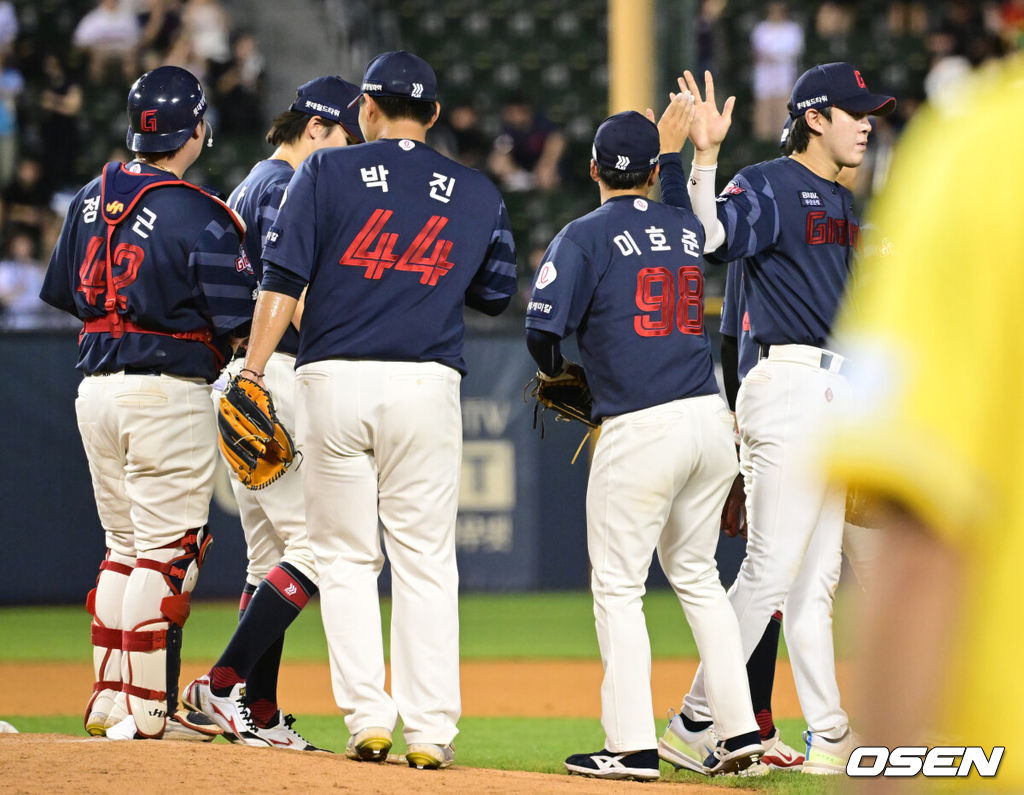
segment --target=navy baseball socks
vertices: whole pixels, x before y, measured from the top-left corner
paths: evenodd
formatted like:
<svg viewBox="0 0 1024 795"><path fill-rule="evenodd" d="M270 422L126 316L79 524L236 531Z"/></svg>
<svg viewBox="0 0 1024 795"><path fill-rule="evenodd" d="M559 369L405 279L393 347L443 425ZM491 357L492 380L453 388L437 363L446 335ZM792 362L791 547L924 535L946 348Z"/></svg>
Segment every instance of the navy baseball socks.
<svg viewBox="0 0 1024 795"><path fill-rule="evenodd" d="M782 616L781 611L776 611L769 621L760 640L748 659L746 666L753 710L759 727L761 739L766 740L773 736L776 732L772 712L772 697Z"/></svg>
<svg viewBox="0 0 1024 795"><path fill-rule="evenodd" d="M268 724L277 719L276 686L284 633L318 589L311 581L289 563L283 562L271 570L242 611L239 624L223 653L209 673L210 685L214 695L227 696L235 685L245 682L247 686L247 699L256 722Z"/></svg>

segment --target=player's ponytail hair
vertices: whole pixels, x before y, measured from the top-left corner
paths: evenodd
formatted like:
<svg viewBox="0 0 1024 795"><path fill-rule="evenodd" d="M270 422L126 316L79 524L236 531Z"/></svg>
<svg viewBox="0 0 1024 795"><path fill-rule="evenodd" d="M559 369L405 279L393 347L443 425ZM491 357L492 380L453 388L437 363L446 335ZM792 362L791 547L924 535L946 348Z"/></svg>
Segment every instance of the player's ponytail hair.
<svg viewBox="0 0 1024 795"><path fill-rule="evenodd" d="M300 111L289 109L280 114L273 120L270 128L266 134L266 141L273 146L278 146L293 143L299 140L312 116ZM338 122L320 115L322 127L329 128L338 124Z"/></svg>
<svg viewBox="0 0 1024 795"><path fill-rule="evenodd" d="M803 152L807 149L813 136L820 134L810 128L804 114L793 120L784 149L786 155ZM819 108L819 113L827 119L831 121L831 107Z"/></svg>

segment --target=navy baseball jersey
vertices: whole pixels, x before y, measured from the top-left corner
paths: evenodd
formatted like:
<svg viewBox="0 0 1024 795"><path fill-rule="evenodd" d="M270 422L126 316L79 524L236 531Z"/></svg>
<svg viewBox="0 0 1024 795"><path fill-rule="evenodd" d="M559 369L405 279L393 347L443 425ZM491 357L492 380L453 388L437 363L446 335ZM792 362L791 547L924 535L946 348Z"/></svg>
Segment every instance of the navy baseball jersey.
<svg viewBox="0 0 1024 795"><path fill-rule="evenodd" d="M825 346L848 279L850 262L859 237L859 222L855 214L851 192L837 183L821 178L789 156L743 168L718 196L717 215L725 229L726 243L706 256L710 262L724 263L744 259L744 292L754 341L759 345L792 343ZM680 205L687 180L681 169L666 168L663 161L661 179L666 203Z"/></svg>
<svg viewBox="0 0 1024 795"><path fill-rule="evenodd" d="M595 419L634 411L682 398L718 393L709 341L704 326L703 226L691 212L635 196L617 196L563 228L549 246L534 280L525 326L565 337L576 332L584 368L593 394Z"/></svg>
<svg viewBox="0 0 1024 795"><path fill-rule="evenodd" d="M743 291L743 283L745 279L742 260L729 262L723 301L720 328L721 333L737 339L738 357L738 380L741 381L757 362L759 357L758 347L753 341L749 316Z"/></svg>
<svg viewBox="0 0 1024 795"><path fill-rule="evenodd" d="M241 248L242 229L226 205L166 171L138 163L113 163L76 195L69 208L58 243L52 253L40 297L48 303L84 320L77 368L89 374L126 370L164 373L213 381L231 350L227 340L234 332L243 336L252 316L255 281Z"/></svg>
<svg viewBox="0 0 1024 795"><path fill-rule="evenodd" d="M267 159L257 163L246 177L231 193L227 203L244 220L246 232L243 244L246 256L251 265L257 281L261 281L263 274L262 251L268 233L276 220L282 196L295 171L289 163L280 159ZM293 325L289 325L277 347L278 351L294 355L298 352L298 332Z"/></svg>
<svg viewBox="0 0 1024 795"><path fill-rule="evenodd" d="M281 267L309 283L296 366L332 358L392 361L438 361L465 374L463 307L465 303L507 301L516 292L515 249L503 200L489 178L439 154L425 144L408 140L386 139L358 146L326 149L308 156L289 183L276 223L268 235L263 254L268 270Z"/></svg>

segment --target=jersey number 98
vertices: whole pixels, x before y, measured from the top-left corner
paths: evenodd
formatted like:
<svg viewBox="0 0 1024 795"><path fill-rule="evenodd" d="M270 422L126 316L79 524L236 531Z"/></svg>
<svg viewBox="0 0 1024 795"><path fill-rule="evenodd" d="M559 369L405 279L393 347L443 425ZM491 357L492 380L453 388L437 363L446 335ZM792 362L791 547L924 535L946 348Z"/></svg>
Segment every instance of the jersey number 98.
<svg viewBox="0 0 1024 795"><path fill-rule="evenodd" d="M684 266L679 268L677 277L666 267L642 268L637 275L635 304L642 314L634 315L634 328L637 334L643 337L656 337L670 335L674 325L681 333L698 335L703 333L704 293L703 275L698 266Z"/></svg>

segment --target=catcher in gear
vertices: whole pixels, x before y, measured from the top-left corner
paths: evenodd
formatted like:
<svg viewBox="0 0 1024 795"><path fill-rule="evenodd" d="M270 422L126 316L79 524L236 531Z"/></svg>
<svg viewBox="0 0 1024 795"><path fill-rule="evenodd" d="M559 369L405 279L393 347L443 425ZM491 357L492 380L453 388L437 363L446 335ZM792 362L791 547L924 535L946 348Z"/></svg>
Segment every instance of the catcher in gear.
<svg viewBox="0 0 1024 795"><path fill-rule="evenodd" d="M72 200L40 294L43 301L83 319L78 367L84 374L75 406L107 549L95 590L89 594L95 674L94 690L84 721L89 734L124 738L178 736L207 738L221 731L202 715L177 711L182 627L189 615L190 597L211 538L206 528L215 465L216 421L210 405L210 387L238 339L245 336L252 316L255 282L240 247L244 226L226 204L180 178L198 157L209 136L204 91L192 73L167 65L140 76L129 93L127 146L136 156L129 163L111 163Z"/></svg>
<svg viewBox="0 0 1024 795"><path fill-rule="evenodd" d="M604 668L601 721L607 737L602 751L569 755L564 764L570 773L602 778L658 779L659 761L650 687L650 648L642 608L644 585L655 549L669 581L679 597L714 686L714 707L723 737L698 764L700 773L732 773L750 767L762 754L741 655L738 625L718 576L715 559L721 507L737 469L728 410L718 393L708 337L703 326L703 228L693 213L648 199L659 170L659 150L677 159L693 114L692 98L674 97L662 121L673 143L662 144L654 121L636 112L617 113L598 127L589 172L600 189L601 207L566 226L549 246L535 278L526 321L528 346L540 369L555 381L564 372L559 341L575 331L593 393L592 420L604 420L593 455L587 492L587 533L597 634Z"/></svg>

